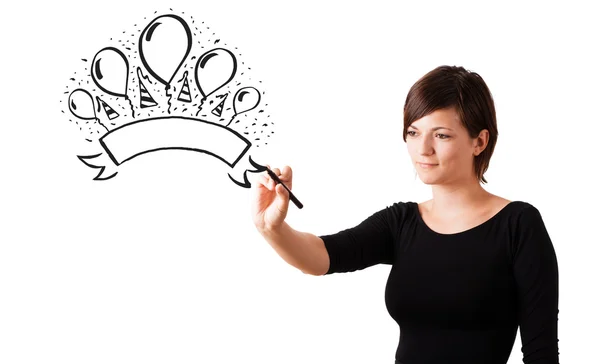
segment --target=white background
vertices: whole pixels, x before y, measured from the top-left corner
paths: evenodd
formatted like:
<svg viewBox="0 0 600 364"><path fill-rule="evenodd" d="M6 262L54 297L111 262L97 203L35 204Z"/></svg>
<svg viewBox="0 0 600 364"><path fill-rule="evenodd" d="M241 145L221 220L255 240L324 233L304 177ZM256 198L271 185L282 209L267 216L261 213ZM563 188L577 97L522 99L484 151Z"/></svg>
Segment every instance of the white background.
<svg viewBox="0 0 600 364"><path fill-rule="evenodd" d="M509 199L529 202L540 210L558 256L560 279L559 347L561 363L598 362L598 284L597 183L600 21L591 5L574 1L557 4L426 2L316 2L199 1L173 2L77 2L5 3L2 18L0 168L0 363L330 363L393 363L399 331L384 305L384 289L390 266L379 265L358 272L320 277L306 275L285 263L256 231L250 218L249 190L236 187L227 176L229 167L210 156L180 151L154 152L129 161L112 181L92 181L96 173L75 158L90 146L60 112L62 92L80 57L92 58L108 38L128 29L140 18L173 7L209 24L227 42L238 47L268 92L271 118L276 124L275 140L254 159L272 166L290 165L294 172L294 191L306 208L290 207L287 222L296 229L317 234L333 233L356 224L394 201L423 201L430 198L430 189L416 178L402 136L402 109L408 89L421 75L442 64L461 65L480 74L491 88L497 107L499 138L488 172L486 190ZM508 363L523 362L519 334Z"/></svg>

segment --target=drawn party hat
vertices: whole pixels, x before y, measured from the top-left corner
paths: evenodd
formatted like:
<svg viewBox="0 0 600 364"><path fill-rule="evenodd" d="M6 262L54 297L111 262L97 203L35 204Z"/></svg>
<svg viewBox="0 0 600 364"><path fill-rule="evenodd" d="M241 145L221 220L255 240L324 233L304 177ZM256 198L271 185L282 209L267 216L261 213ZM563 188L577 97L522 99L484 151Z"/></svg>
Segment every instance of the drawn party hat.
<svg viewBox="0 0 600 364"><path fill-rule="evenodd" d="M187 78L188 74L187 70L183 76L184 83L178 97L178 100L184 102L191 102L192 100L191 96L190 89Z"/></svg>
<svg viewBox="0 0 600 364"><path fill-rule="evenodd" d="M98 97L96 97L97 102L99 107L101 104L109 120L112 120L120 116L116 111L105 102L101 99ZM100 111L99 108L98 106L98 111Z"/></svg>
<svg viewBox="0 0 600 364"><path fill-rule="evenodd" d="M155 106L159 105L155 101L150 94L142 81L144 77L139 67L137 70L138 79L139 83L140 97L140 107L142 108L146 108Z"/></svg>

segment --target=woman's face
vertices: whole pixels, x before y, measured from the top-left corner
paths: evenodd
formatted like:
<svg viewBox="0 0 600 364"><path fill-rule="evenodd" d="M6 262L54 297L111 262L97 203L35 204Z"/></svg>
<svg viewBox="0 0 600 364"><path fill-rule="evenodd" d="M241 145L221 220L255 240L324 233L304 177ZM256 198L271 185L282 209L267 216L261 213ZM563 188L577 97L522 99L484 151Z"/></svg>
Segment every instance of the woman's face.
<svg viewBox="0 0 600 364"><path fill-rule="evenodd" d="M462 124L459 117L454 108L447 108L438 110L413 122L407 130L407 147L414 166L422 182L429 185L453 184L460 183L476 178L473 168L474 155L484 149L477 146L477 138L471 139L466 129ZM424 166L419 163L430 163L434 166ZM486 138L487 129L482 132ZM487 144L487 138L483 144Z"/></svg>

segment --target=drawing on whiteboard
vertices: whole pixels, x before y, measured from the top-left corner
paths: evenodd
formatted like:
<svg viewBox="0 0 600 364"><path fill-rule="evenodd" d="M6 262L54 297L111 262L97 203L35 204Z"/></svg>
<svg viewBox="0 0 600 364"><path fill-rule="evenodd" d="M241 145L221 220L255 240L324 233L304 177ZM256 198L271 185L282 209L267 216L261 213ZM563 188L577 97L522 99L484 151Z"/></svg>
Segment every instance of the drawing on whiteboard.
<svg viewBox="0 0 600 364"><path fill-rule="evenodd" d="M87 58L82 58L84 70L74 73L64 93L70 114L69 120L76 125L96 152L77 156L86 166L98 170L94 180L107 180L116 176L124 163L140 155L170 149L199 152L213 156L228 165L231 169L228 174L231 180L241 187L250 188L247 172L258 173L267 169L251 158L251 152L262 145L266 145L274 133L264 101L265 92L260 90L261 81L254 81L250 75L251 71L241 59L236 47L227 46L202 22L199 29L193 17L168 13L154 17L149 23L144 17L143 27L134 26L133 31L124 31L97 52L89 65Z"/></svg>

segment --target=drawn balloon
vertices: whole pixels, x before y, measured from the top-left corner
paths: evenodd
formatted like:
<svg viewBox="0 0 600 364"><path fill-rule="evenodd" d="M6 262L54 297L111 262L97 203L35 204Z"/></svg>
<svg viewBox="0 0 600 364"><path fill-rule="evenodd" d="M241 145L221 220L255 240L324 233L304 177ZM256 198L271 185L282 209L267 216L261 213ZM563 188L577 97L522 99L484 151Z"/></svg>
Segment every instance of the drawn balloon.
<svg viewBox="0 0 600 364"><path fill-rule="evenodd" d="M150 74L166 86L167 91L170 84L187 57L191 49L192 43L192 37L190 29L186 22L181 17L170 14L160 16L153 20L144 30L141 34L139 42L139 51L141 58L143 64Z"/></svg>
<svg viewBox="0 0 600 364"><path fill-rule="evenodd" d="M114 96L127 97L127 90L129 66L128 62L125 56L119 49L112 47L106 47L97 53L93 59L91 73L93 80L100 89L106 93Z"/></svg>
<svg viewBox="0 0 600 364"><path fill-rule="evenodd" d="M76 116L81 119L86 120L92 120L96 119L96 116L93 99L90 93L83 89L75 89L69 96L68 102L70 111Z"/></svg>
<svg viewBox="0 0 600 364"><path fill-rule="evenodd" d="M237 62L233 53L226 49L220 48L216 48L205 53L199 57L195 70L195 78L199 89L203 97L207 97L233 79L237 69Z"/></svg>
<svg viewBox="0 0 600 364"><path fill-rule="evenodd" d="M237 91L234 98L233 102L234 114L237 115L250 110L254 109L260 102L261 97L259 92L256 88L252 87L244 87Z"/></svg>

